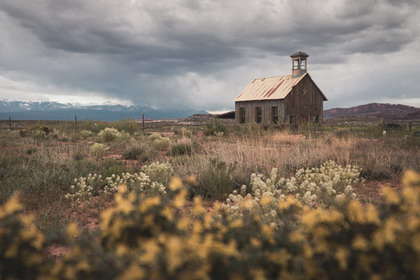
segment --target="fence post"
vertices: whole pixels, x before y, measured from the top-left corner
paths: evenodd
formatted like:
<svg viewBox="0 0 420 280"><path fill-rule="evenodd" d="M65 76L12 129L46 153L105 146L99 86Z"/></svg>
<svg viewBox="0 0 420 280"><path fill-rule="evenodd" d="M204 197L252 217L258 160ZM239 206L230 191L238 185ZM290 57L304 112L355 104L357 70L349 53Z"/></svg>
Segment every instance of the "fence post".
<svg viewBox="0 0 420 280"><path fill-rule="evenodd" d="M11 114L9 114L9 128L11 131L12 127L12 121Z"/></svg>
<svg viewBox="0 0 420 280"><path fill-rule="evenodd" d="M74 118L74 134L76 134L78 123L77 116L75 113Z"/></svg>
<svg viewBox="0 0 420 280"><path fill-rule="evenodd" d="M143 136L145 133L145 122L144 113L142 113L142 126Z"/></svg>

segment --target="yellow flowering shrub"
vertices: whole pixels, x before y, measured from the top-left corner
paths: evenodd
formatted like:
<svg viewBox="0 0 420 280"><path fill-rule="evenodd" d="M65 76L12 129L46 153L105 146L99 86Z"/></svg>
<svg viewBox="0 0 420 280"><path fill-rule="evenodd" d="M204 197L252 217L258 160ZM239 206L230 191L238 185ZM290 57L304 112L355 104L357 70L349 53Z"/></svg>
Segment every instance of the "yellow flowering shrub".
<svg viewBox="0 0 420 280"><path fill-rule="evenodd" d="M121 186L115 196L115 204L102 213L98 237L87 239L78 237L80 232L74 224L69 225L67 232L69 236L68 252L62 257L52 261L43 251L42 237L21 213L21 207L15 197L0 208L1 279L232 279L419 279L420 275L420 175L410 170L403 178L404 187L399 190L383 188L383 202L376 205L362 203L356 200L344 200L327 208L321 206L313 208L292 195L278 201L271 196L263 196L259 199L244 199L236 205L241 210L234 214L220 202L206 208L200 198L187 199L188 193L179 177L168 182L166 195L146 195ZM266 217L271 210L275 210L272 216Z"/></svg>
<svg viewBox="0 0 420 280"><path fill-rule="evenodd" d="M44 247L44 239L42 235L33 224L33 216L23 214L23 207L20 203L16 195L8 200L4 205L0 206L0 279L35 279L43 270L46 259L43 253Z"/></svg>
<svg viewBox="0 0 420 280"><path fill-rule="evenodd" d="M301 217L302 225L298 230L305 239L304 245L305 253L305 264L307 275L312 279L418 279L420 275L420 222L420 176L409 170L403 178L404 186L401 192L388 188L384 189L384 203L377 206L370 204L362 205L359 201L352 200L335 209L307 209Z"/></svg>

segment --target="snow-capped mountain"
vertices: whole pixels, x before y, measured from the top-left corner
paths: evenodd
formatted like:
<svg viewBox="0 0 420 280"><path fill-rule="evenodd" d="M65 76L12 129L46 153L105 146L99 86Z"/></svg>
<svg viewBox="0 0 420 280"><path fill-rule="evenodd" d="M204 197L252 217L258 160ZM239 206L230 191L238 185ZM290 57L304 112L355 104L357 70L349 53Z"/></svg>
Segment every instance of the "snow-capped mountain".
<svg viewBox="0 0 420 280"><path fill-rule="evenodd" d="M147 119L166 119L181 118L189 116L195 113L203 113L203 111L196 111L188 109L172 110L161 110L139 105L126 106L122 105L88 105L66 104L55 102L36 102L14 101L0 101L0 119L7 119L10 117L17 120L73 120L75 116L80 120L101 120L110 121L124 119L140 119L143 113Z"/></svg>

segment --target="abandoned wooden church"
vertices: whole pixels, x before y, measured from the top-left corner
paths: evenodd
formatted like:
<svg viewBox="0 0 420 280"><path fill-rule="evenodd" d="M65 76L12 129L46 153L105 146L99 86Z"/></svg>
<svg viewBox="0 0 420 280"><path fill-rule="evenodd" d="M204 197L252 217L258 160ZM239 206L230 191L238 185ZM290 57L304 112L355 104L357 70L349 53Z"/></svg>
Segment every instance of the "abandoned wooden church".
<svg viewBox="0 0 420 280"><path fill-rule="evenodd" d="M323 102L327 100L325 96L315 83L307 72L307 54L299 51L291 55L292 61L292 71L291 75L279 76L255 79L248 84L242 92L235 100L235 117L237 122L242 123L248 123L253 122L268 125L272 124L296 126L302 123L311 122L318 122L322 121L323 113Z"/></svg>

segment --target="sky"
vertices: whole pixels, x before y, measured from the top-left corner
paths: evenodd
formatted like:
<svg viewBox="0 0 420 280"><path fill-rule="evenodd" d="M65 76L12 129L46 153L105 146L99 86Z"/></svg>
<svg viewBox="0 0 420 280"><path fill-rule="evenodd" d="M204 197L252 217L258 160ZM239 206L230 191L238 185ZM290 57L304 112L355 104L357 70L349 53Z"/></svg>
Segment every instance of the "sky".
<svg viewBox="0 0 420 280"><path fill-rule="evenodd" d="M246 0L41 0L0 0L0 100L53 101L86 104L137 104L162 109L192 108L211 111L226 110L234 107L233 100L253 78L290 74L291 70L290 54L300 50L308 53L308 72L327 97L326 108L351 106L375 102L398 103L420 107L420 0Z"/></svg>

